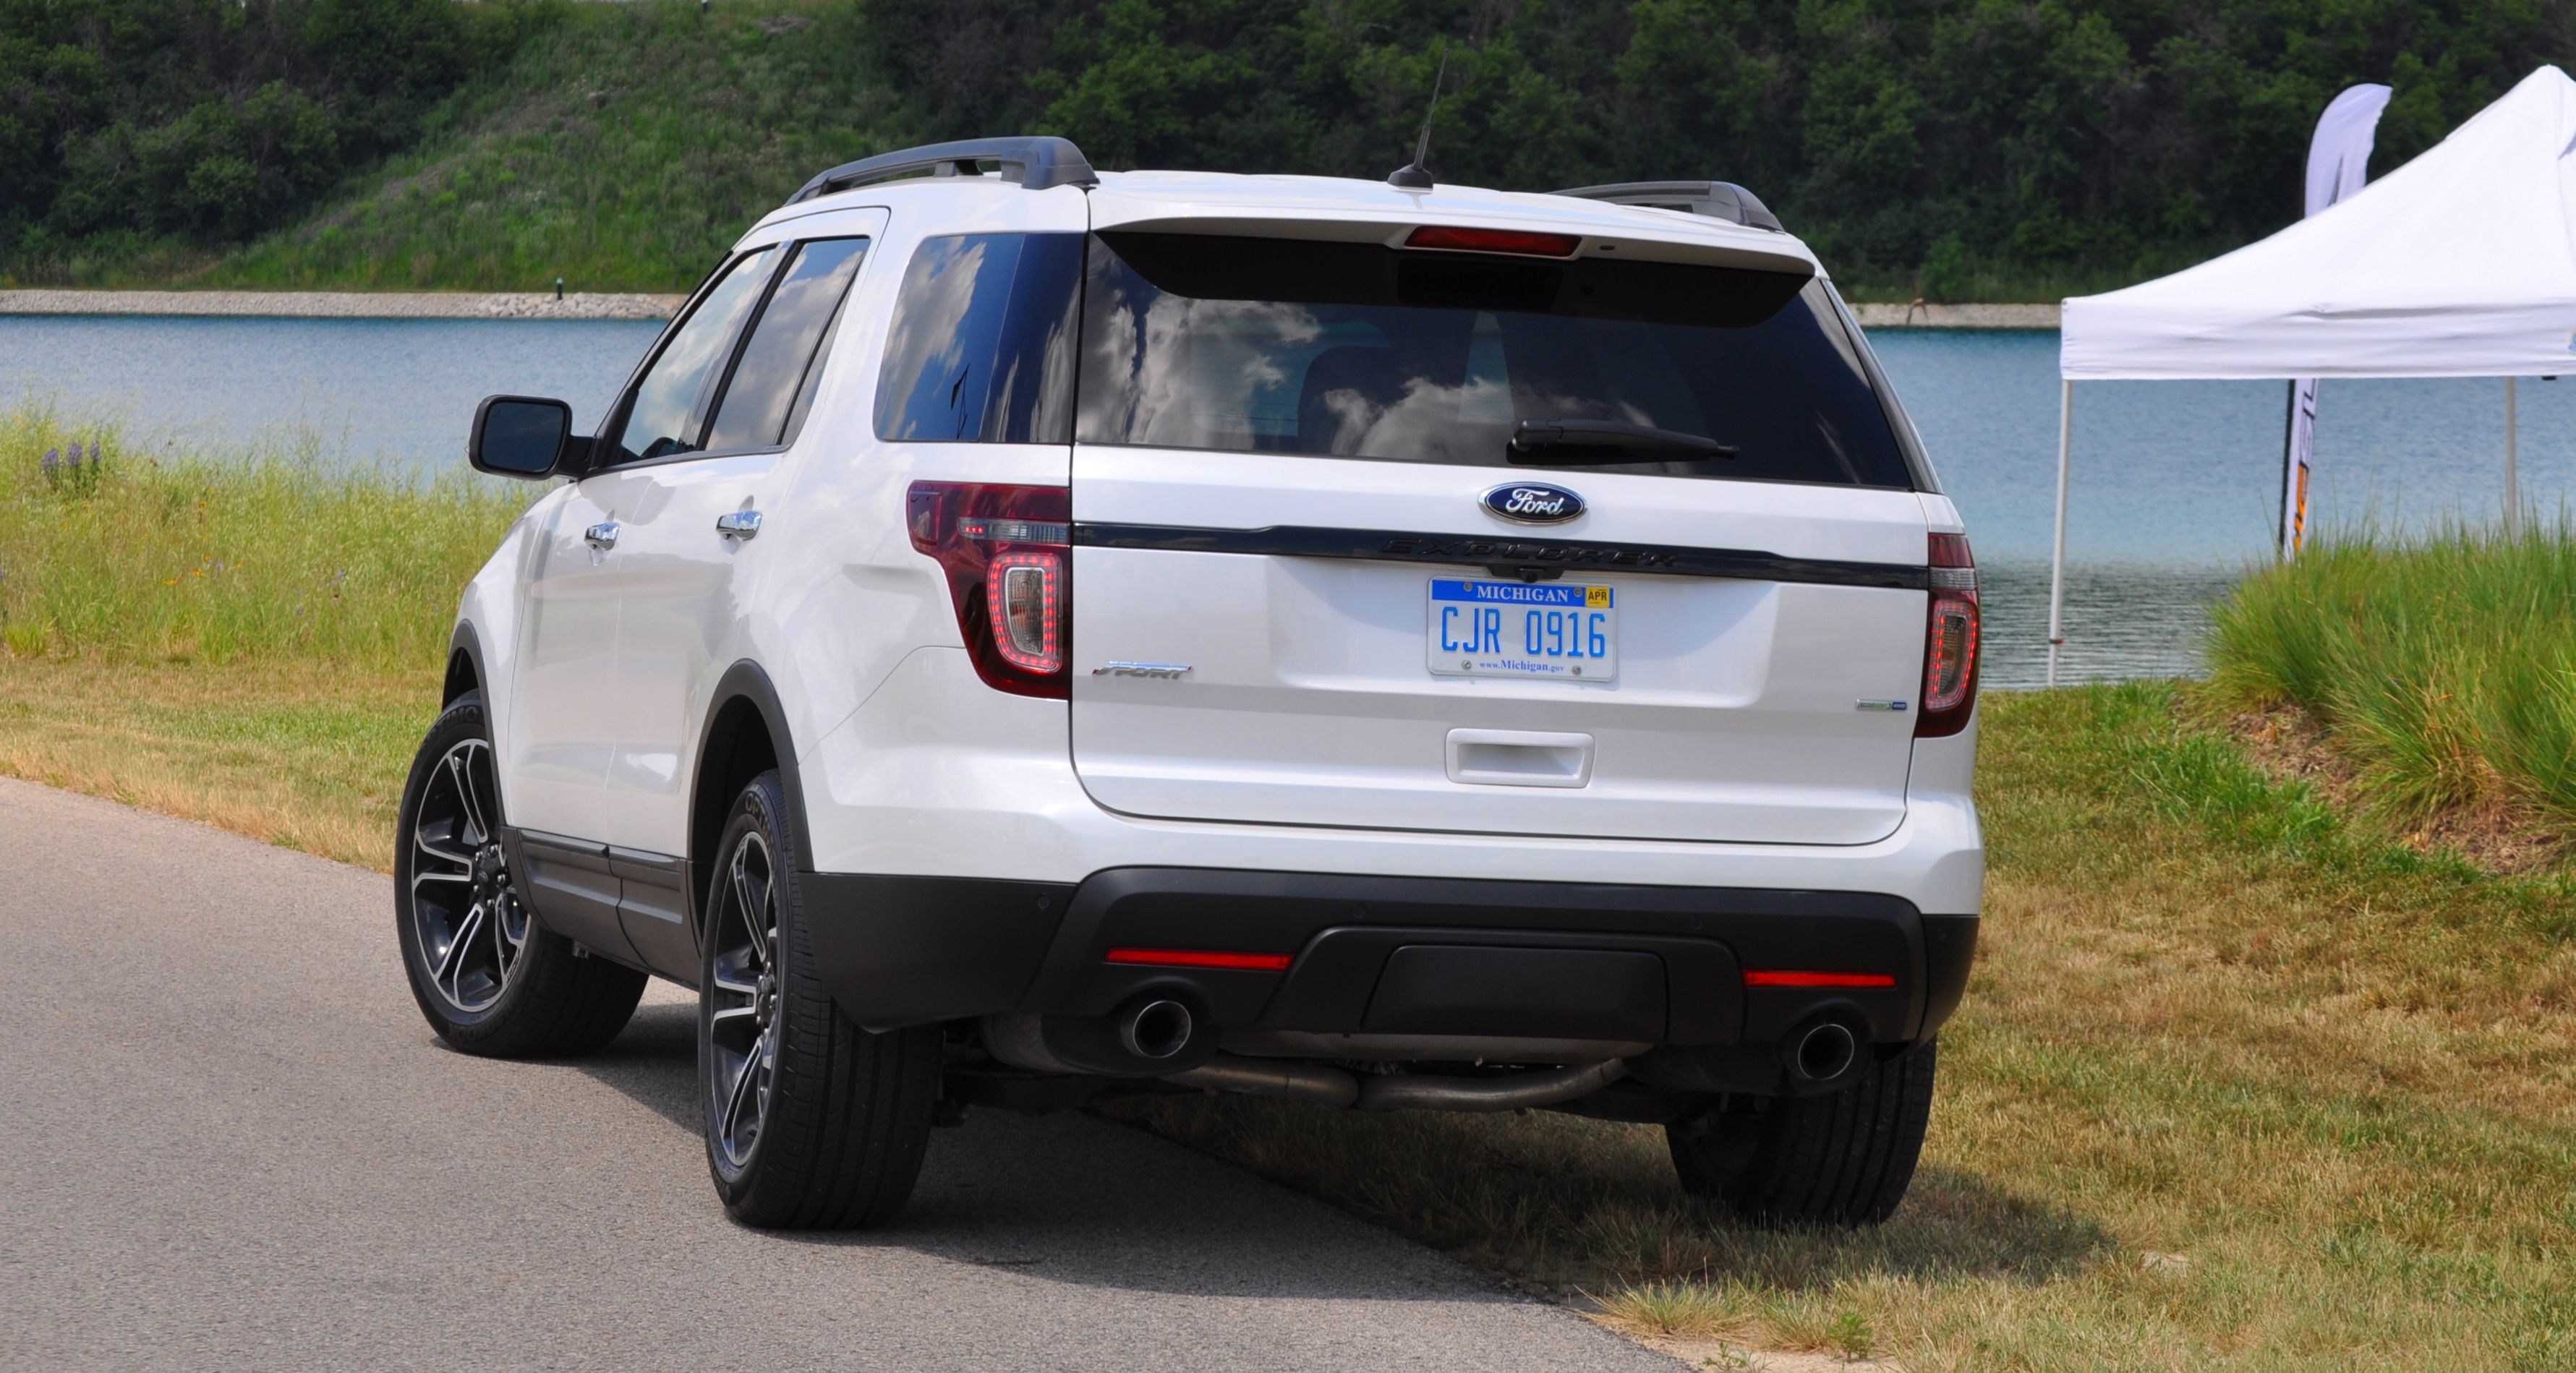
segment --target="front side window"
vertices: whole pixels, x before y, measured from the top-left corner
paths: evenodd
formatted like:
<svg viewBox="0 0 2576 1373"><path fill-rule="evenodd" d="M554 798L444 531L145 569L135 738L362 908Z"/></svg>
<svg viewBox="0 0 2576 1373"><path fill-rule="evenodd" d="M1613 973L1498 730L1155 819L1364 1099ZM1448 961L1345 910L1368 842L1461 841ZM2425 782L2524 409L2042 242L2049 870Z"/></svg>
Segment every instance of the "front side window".
<svg viewBox="0 0 2576 1373"><path fill-rule="evenodd" d="M868 244L863 237L807 241L798 245L750 332L708 428L706 447L712 450L783 447L793 442L828 354L827 338Z"/></svg>
<svg viewBox="0 0 2576 1373"><path fill-rule="evenodd" d="M1087 264L1077 440L1092 443L1286 453L1538 470L1554 463L1513 464L1516 434L1529 454L1525 422L1589 421L1653 431L1631 449L1582 454L1586 470L1908 488L1912 477L1857 353L1822 283L1802 275L1711 266L1599 260L1549 261L1397 250L1374 244L1111 231L1093 235ZM1687 457L1677 451L1696 439L1724 446L1730 456Z"/></svg>
<svg viewBox="0 0 2576 1373"><path fill-rule="evenodd" d="M742 319L756 302L777 250L772 245L746 253L727 266L661 350L637 387L618 432L605 447L611 464L695 451L699 448L689 425L712 371L721 363Z"/></svg>
<svg viewBox="0 0 2576 1373"><path fill-rule="evenodd" d="M944 235L925 240L907 267L892 322L876 400L876 428L880 439L917 441L1070 443L1076 321L1085 237L1071 233Z"/></svg>

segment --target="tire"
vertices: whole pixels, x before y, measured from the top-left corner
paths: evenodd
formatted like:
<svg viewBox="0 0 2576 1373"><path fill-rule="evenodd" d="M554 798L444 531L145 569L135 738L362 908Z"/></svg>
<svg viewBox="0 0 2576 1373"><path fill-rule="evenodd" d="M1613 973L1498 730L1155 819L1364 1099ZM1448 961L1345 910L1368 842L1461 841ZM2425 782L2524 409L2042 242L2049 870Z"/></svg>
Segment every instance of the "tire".
<svg viewBox="0 0 2576 1373"><path fill-rule="evenodd" d="M462 1052L491 1057L563 1057L594 1051L615 1037L631 1017L647 981L644 973L580 952L572 941L540 927L518 894L498 833L503 819L482 702L478 691L454 701L430 728L411 769L399 811L394 883L397 933L408 982L425 1019L442 1039Z"/></svg>
<svg viewBox="0 0 2576 1373"><path fill-rule="evenodd" d="M705 1140L712 1179L729 1213L742 1224L768 1229L848 1229L880 1225L899 1213L916 1183L932 1125L942 1048L935 1026L872 1034L854 1025L835 1004L816 972L799 874L801 867L778 774L770 770L746 784L729 816L712 868L702 949L699 1046Z"/></svg>
<svg viewBox="0 0 2576 1373"><path fill-rule="evenodd" d="M1901 1203L1915 1170L1929 1118L1937 1065L1937 1041L1930 1041L1868 1070L1853 1086L1821 1097L1755 1099L1747 1109L1718 1111L1666 1126L1671 1153L1684 1189L1750 1221L1766 1225L1865 1226L1882 1223Z"/></svg>

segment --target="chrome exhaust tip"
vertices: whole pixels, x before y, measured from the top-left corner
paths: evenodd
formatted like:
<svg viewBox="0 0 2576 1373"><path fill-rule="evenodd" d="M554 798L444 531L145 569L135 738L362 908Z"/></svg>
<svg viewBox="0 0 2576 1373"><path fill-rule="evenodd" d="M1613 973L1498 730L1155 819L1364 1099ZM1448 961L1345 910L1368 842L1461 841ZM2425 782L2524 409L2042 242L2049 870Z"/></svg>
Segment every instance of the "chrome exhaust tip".
<svg viewBox="0 0 2576 1373"><path fill-rule="evenodd" d="M1168 1060L1180 1054L1189 1045L1195 1030L1194 1016L1186 1005L1173 999L1144 1000L1120 1016L1117 1025L1118 1041L1127 1051L1143 1059L1154 1061Z"/></svg>
<svg viewBox="0 0 2576 1373"><path fill-rule="evenodd" d="M1801 1081L1822 1082L1840 1078L1851 1069L1858 1055L1858 1043L1850 1028L1837 1021L1825 1021L1816 1024L1794 1037L1784 1046L1790 1072Z"/></svg>

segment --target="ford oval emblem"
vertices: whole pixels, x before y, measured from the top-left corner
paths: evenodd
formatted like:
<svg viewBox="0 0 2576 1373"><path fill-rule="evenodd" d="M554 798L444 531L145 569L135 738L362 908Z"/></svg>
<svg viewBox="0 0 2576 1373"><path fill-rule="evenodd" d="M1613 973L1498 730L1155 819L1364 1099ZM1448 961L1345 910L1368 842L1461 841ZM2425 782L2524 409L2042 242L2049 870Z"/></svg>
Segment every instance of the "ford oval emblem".
<svg viewBox="0 0 2576 1373"><path fill-rule="evenodd" d="M1553 524L1572 520L1584 512L1587 504L1579 494L1563 488L1543 483L1515 483L1496 487L1484 494L1482 503L1490 512L1503 519L1532 524Z"/></svg>

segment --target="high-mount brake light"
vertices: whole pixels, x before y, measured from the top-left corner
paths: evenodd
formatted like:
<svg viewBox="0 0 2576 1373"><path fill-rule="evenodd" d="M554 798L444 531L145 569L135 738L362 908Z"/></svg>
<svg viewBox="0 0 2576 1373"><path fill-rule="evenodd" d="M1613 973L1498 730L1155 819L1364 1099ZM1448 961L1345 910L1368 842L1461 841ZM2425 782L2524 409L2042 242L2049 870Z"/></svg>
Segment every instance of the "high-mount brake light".
<svg viewBox="0 0 2576 1373"><path fill-rule="evenodd" d="M1569 257L1575 253L1582 240L1576 235L1530 231L1435 225L1426 225L1415 228L1405 241L1407 248L1430 249L1552 257Z"/></svg>
<svg viewBox="0 0 2576 1373"><path fill-rule="evenodd" d="M1917 719L1916 737L1942 737L1959 733L1972 715L1976 693L1981 609L1978 578L1968 540L1961 534L1937 533L1929 535L1928 562L1929 599L1921 706Z"/></svg>
<svg viewBox="0 0 2576 1373"><path fill-rule="evenodd" d="M1124 965L1285 972L1293 963L1293 954L1137 948L1111 948L1106 955L1106 962Z"/></svg>
<svg viewBox="0 0 2576 1373"><path fill-rule="evenodd" d="M979 677L989 685L1013 694L1060 699L1069 698L1070 559L1072 539L1067 488L971 483L915 482L907 491L907 525L913 547L937 561L947 576L960 629Z"/></svg>

